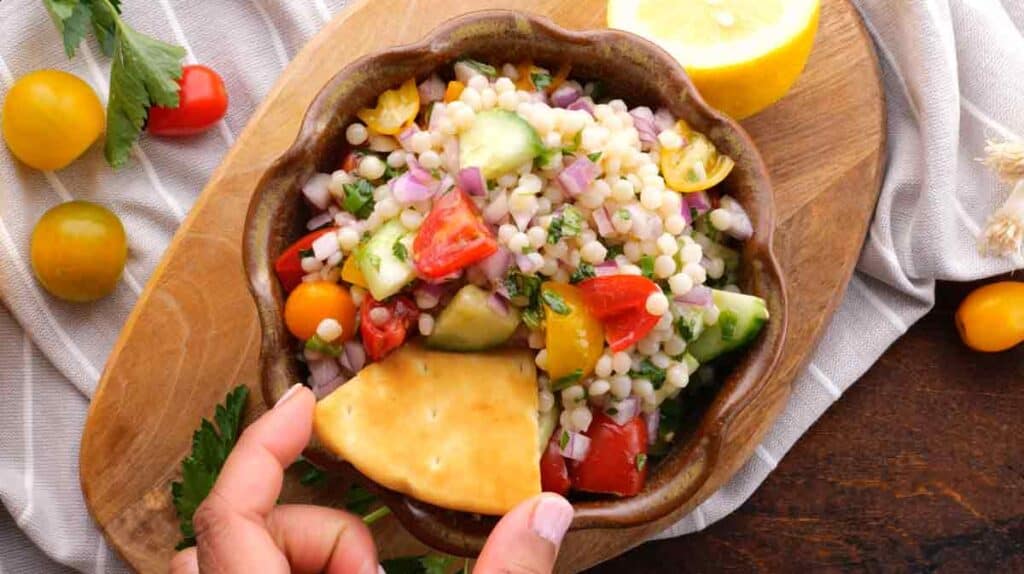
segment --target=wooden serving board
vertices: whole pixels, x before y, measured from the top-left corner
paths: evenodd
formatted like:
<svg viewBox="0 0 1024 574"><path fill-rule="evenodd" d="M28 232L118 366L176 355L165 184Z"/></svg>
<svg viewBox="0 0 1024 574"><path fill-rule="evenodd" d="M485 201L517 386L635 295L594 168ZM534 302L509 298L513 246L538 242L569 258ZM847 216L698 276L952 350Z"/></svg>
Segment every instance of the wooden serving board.
<svg viewBox="0 0 1024 574"><path fill-rule="evenodd" d="M259 327L241 263L241 236L249 199L260 176L293 142L306 108L321 87L346 64L371 51L417 40L447 18L479 9L509 7L545 15L568 28L596 28L604 25L604 0L432 0L417 7L414 0L364 0L339 14L298 54L224 160L178 232L122 332L91 405L81 448L80 473L87 506L109 541L127 562L142 572L164 572L179 535L168 484L179 476L179 462L189 451L192 431L234 385L246 384L260 397L257 367ZM774 182L779 224L774 243L790 290L789 330L775 384L767 385L761 424L753 424L755 433L764 433L787 398L790 382L809 356L842 295L859 253L877 196L884 156L884 103L874 51L853 7L844 0L822 0L821 25L808 67L790 94L770 109L744 122L763 155ZM629 529L574 532L567 538L559 563L561 571L577 571L634 547L682 516L690 508L683 508L656 523ZM393 520L384 520L374 528L384 557L422 549ZM305 488L290 476L282 500L337 505L344 486ZM251 418L265 409L258 399L249 401ZM728 451L730 469L739 468L744 458ZM709 497L716 481L709 481L697 499Z"/></svg>

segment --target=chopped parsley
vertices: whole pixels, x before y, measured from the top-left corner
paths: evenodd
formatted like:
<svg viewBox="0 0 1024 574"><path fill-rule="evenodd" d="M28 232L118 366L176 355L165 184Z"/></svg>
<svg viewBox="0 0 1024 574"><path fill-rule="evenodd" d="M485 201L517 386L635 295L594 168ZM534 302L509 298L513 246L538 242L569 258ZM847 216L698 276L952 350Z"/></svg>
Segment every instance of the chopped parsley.
<svg viewBox="0 0 1024 574"><path fill-rule="evenodd" d="M308 257L314 257L314 250L310 249L299 250L298 255L300 261Z"/></svg>
<svg viewBox="0 0 1024 574"><path fill-rule="evenodd" d="M606 259L608 260L612 260L617 257L624 254L624 248L622 244L618 244L614 245L606 245L607 250Z"/></svg>
<svg viewBox="0 0 1024 574"><path fill-rule="evenodd" d="M408 170L404 167L396 168L386 164L384 175L382 176L382 180L389 181L392 179L400 176Z"/></svg>
<svg viewBox="0 0 1024 574"><path fill-rule="evenodd" d="M639 259L638 264L641 270L642 275L650 279L654 279L654 258L650 255L644 255Z"/></svg>
<svg viewBox="0 0 1024 574"><path fill-rule="evenodd" d="M364 515L370 512L371 508L378 503L377 497L372 493L363 487L353 484L345 494L345 506L347 510L359 515Z"/></svg>
<svg viewBox="0 0 1024 574"><path fill-rule="evenodd" d="M638 471L642 472L646 465L647 459L647 455L644 453L637 453L635 460L635 465Z"/></svg>
<svg viewBox="0 0 1024 574"><path fill-rule="evenodd" d="M609 415L614 416L618 414L618 409L614 407L609 407L605 412Z"/></svg>
<svg viewBox="0 0 1024 574"><path fill-rule="evenodd" d="M381 566L386 574L446 574L455 562L455 557L438 554L426 554L428 555L394 558L381 561ZM468 569L456 570L468 574Z"/></svg>
<svg viewBox="0 0 1024 574"><path fill-rule="evenodd" d="M625 221L631 220L631 214L629 210L624 208L621 208L616 211L616 216Z"/></svg>
<svg viewBox="0 0 1024 574"><path fill-rule="evenodd" d="M373 187L371 183L364 179L358 179L356 182L343 185L344 197L342 204L342 208L360 219L366 219L374 211Z"/></svg>
<svg viewBox="0 0 1024 574"><path fill-rule="evenodd" d="M518 302L527 305L538 296L542 282L541 278L533 275L526 275L514 270L505 280L505 285L510 299L518 299Z"/></svg>
<svg viewBox="0 0 1024 574"><path fill-rule="evenodd" d="M572 312L571 308L566 304L563 297L554 291L544 290L541 294L542 301L557 314L560 315L567 315Z"/></svg>
<svg viewBox="0 0 1024 574"><path fill-rule="evenodd" d="M676 320L674 326L677 333L685 342L692 342L698 337L703 330L703 313L699 311L688 311L680 315Z"/></svg>
<svg viewBox="0 0 1024 574"><path fill-rule="evenodd" d="M460 62L470 67L479 73L490 78L495 78L497 75L497 70L494 66L472 59L467 58L460 60Z"/></svg>
<svg viewBox="0 0 1024 574"><path fill-rule="evenodd" d="M564 237L576 236L581 232L584 219L581 212L573 206L567 206L562 213L552 218L548 228L548 232L547 243L552 245L556 244Z"/></svg>
<svg viewBox="0 0 1024 574"><path fill-rule="evenodd" d="M324 483L327 478L327 474L321 469L303 457L300 456L298 460L288 469L290 470L295 469L301 472L300 483L305 486L317 486Z"/></svg>
<svg viewBox="0 0 1024 574"><path fill-rule="evenodd" d="M560 154L574 153L578 150L581 144L582 135L582 131L579 131L570 144L562 146L544 147L534 161L534 165L540 168L548 167L556 156Z"/></svg>
<svg viewBox="0 0 1024 574"><path fill-rule="evenodd" d="M636 378L649 380L656 389L660 389L663 385L666 379L667 374L665 369L662 369L653 364L650 359L645 359L640 362L639 366L630 369L629 374L631 378Z"/></svg>
<svg viewBox="0 0 1024 574"><path fill-rule="evenodd" d="M579 382L583 377L583 373L582 369L577 369L562 377L555 379L551 384L551 390L554 392L563 390L572 386Z"/></svg>
<svg viewBox="0 0 1024 574"><path fill-rule="evenodd" d="M305 345L305 349L326 355L332 357L339 357L341 352L341 348L324 340L318 335L314 334L311 338L306 341Z"/></svg>
<svg viewBox="0 0 1024 574"><path fill-rule="evenodd" d="M587 155L587 157L591 162L595 162L596 163L602 156L602 152L598 151Z"/></svg>
<svg viewBox="0 0 1024 574"><path fill-rule="evenodd" d="M718 324L724 341L733 341L736 334L736 329L738 324L739 318L737 314L733 311L728 309L721 312L718 319Z"/></svg>
<svg viewBox="0 0 1024 574"><path fill-rule="evenodd" d="M531 80L538 91L542 91L546 89L551 85L552 79L550 74L543 72L533 72L531 75Z"/></svg>
<svg viewBox="0 0 1024 574"><path fill-rule="evenodd" d="M394 257L403 262L406 262L408 258L408 250L404 243L400 240L394 243L392 250Z"/></svg>
<svg viewBox="0 0 1024 574"><path fill-rule="evenodd" d="M570 437L568 431L563 430L559 439L559 444L560 448L564 450L568 444Z"/></svg>
<svg viewBox="0 0 1024 574"><path fill-rule="evenodd" d="M535 307L531 307L524 309L521 313L521 317L524 323L531 329L537 329L541 327L543 318L539 309Z"/></svg>
<svg viewBox="0 0 1024 574"><path fill-rule="evenodd" d="M575 284L596 276L595 270L593 265L589 263L581 261L578 267L573 272L570 277L570 283Z"/></svg>

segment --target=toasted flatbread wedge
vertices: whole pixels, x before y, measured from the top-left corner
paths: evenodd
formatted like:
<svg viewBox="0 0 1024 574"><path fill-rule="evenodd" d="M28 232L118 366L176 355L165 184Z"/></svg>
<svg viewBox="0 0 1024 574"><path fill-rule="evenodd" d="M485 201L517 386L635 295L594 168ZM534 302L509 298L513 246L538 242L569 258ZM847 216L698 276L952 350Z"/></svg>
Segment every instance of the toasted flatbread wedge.
<svg viewBox="0 0 1024 574"><path fill-rule="evenodd" d="M532 354L525 350L503 350L465 354L428 350L416 345L406 345L380 362L371 364L316 405L314 432L325 447L375 481L388 488L444 508L493 515L504 514L520 502L542 491L537 454L537 376Z"/></svg>

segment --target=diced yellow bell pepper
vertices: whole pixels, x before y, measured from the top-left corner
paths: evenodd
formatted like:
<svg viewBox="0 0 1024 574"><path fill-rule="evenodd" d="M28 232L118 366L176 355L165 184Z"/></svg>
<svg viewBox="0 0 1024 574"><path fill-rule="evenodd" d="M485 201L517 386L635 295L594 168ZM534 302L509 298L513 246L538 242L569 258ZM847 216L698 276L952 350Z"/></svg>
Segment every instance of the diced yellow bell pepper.
<svg viewBox="0 0 1024 574"><path fill-rule="evenodd" d="M395 135L416 118L420 107L419 91L415 79L409 79L397 89L388 90L379 95L376 108L365 108L358 111L357 116L364 121L370 129L380 134Z"/></svg>
<svg viewBox="0 0 1024 574"><path fill-rule="evenodd" d="M368 285L363 273L358 265L357 258L354 251L345 261L342 267L341 274L342 279L352 285L358 286L366 289Z"/></svg>
<svg viewBox="0 0 1024 574"><path fill-rule="evenodd" d="M561 314L544 302L546 330L547 371L552 380L570 375L579 370L583 378L591 374L604 349L604 334L602 324L586 309L580 290L571 285L546 281L542 286L542 292L550 292L559 296L569 310L568 314Z"/></svg>
<svg viewBox="0 0 1024 574"><path fill-rule="evenodd" d="M448 82L443 99L445 103L449 103L459 99L466 86L461 82L455 80Z"/></svg>

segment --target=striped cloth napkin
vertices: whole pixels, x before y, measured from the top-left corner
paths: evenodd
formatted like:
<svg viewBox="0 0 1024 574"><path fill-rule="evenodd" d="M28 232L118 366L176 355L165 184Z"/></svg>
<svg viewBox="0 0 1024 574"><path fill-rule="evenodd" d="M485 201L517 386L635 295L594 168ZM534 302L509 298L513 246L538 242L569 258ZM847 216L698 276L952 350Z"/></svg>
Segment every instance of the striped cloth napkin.
<svg viewBox="0 0 1024 574"><path fill-rule="evenodd" d="M38 173L16 163L5 148L0 148L0 387L0 502L0 572L118 572L128 570L107 546L85 510L77 478L78 447L85 414L103 365L122 324L178 226L212 172L287 63L326 20L345 6L347 0L124 0L125 13L136 28L186 47L189 60L209 64L224 76L232 100L228 115L218 128L185 144L148 138L135 147L131 166L116 173L105 167L98 147L60 173ZM1021 259L982 259L973 240L1008 190L974 159L982 156L986 140L1024 137L1024 4L1016 0L917 0L910 2L855 0L876 42L884 75L888 116L889 157L881 199L857 271L844 300L807 370L794 382L794 397L741 473L696 510L660 536L669 537L700 530L731 512L747 499L801 435L906 329L932 307L935 280L971 280L1021 267ZM47 209L71 198L98 201L118 213L128 230L130 253L124 280L113 297L89 306L66 305L46 296L31 279L27 247L32 226ZM77 74L106 97L108 63L92 42L71 62L64 56L58 35L39 0L0 1L0 99L5 96L15 78L38 68L60 68Z"/></svg>

